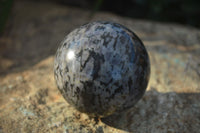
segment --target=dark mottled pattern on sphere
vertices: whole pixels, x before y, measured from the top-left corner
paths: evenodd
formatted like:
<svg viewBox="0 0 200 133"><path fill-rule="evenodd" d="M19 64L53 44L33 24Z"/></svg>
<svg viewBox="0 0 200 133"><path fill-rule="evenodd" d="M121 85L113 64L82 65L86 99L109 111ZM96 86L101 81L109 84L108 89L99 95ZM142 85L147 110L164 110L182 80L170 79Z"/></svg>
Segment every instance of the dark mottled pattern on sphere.
<svg viewBox="0 0 200 133"><path fill-rule="evenodd" d="M79 110L93 116L104 117L116 112L121 112L133 106L143 95L146 89L148 83L150 72L150 66L148 54L143 44L137 36L131 31L122 25L110 22L92 22L74 30L68 35L66 37L60 45L56 53L54 69L56 82L58 87L65 99Z"/></svg>

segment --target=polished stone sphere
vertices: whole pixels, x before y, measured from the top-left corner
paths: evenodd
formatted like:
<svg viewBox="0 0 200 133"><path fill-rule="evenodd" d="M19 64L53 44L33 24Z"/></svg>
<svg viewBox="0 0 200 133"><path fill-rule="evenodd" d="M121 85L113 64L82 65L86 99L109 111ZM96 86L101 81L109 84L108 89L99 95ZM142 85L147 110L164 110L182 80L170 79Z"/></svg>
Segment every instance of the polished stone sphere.
<svg viewBox="0 0 200 133"><path fill-rule="evenodd" d="M150 64L148 54L141 40L129 29L119 24L111 22L98 21L86 24L70 32L61 43L56 54L54 68L55 79L58 87L64 98L79 111L86 113L90 116L95 117L105 117L114 113L119 113L134 106L138 100L142 97L146 89L149 80L150 72Z"/></svg>

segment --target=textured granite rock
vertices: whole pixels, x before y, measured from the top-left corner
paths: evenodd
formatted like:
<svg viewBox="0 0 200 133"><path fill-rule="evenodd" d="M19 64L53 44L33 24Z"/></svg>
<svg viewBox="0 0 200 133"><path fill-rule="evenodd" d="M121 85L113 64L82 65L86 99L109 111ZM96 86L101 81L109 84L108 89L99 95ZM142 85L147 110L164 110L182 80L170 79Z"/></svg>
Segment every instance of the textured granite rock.
<svg viewBox="0 0 200 133"><path fill-rule="evenodd" d="M148 50L151 62L151 75L148 89L141 100L131 109L117 116L113 115L98 122L84 114L79 112L66 102L56 87L53 74L53 70L54 54L57 48L57 44L63 39L65 35L78 26L90 21L89 12L82 10L48 3L44 3L21 1L15 1L13 12L10 19L10 24L7 25L5 34L0 37L0 132L6 133L9 132L15 133L24 132L53 132L51 133L60 132L86 132L109 133L116 132L121 133L125 132L148 133L175 133L179 132L184 133L198 133L200 125L200 66L200 30L175 24L162 24L154 22L143 21L120 17L109 13L97 13L91 20L105 20L114 21L125 25L136 33L141 39Z"/></svg>
<svg viewBox="0 0 200 133"><path fill-rule="evenodd" d="M54 71L58 87L65 99L72 105L82 112L84 112L93 117L104 117L114 113L119 113L133 107L136 102L142 97L146 89L149 80L150 72L150 64L147 52L142 42L132 31L121 25L116 23L103 21L98 21L96 22L92 22L77 28L67 35L60 45L56 53Z"/></svg>

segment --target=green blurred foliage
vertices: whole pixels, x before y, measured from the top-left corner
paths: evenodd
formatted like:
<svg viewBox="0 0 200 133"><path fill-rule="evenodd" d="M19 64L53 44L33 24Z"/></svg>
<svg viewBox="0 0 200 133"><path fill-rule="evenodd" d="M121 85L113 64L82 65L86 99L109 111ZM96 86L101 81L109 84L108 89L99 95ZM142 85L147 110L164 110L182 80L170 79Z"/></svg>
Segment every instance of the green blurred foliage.
<svg viewBox="0 0 200 133"><path fill-rule="evenodd" d="M62 4L66 4L74 6L76 6L84 8L91 9L91 17L97 11L107 11L112 12L118 14L122 16L126 16L136 18L143 19L147 19L164 22L173 22L200 27L200 0L45 0L48 1L53 1ZM12 6L14 0L0 0L0 34L2 33L9 15L11 10ZM42 1L46 1L44 0L32 0L38 2Z"/></svg>
<svg viewBox="0 0 200 133"><path fill-rule="evenodd" d="M137 18L143 19L147 19L165 22L175 22L193 26L200 27L200 0L108 0L110 1L103 0L102 5L101 3L100 9L103 10L110 11L119 14L123 16L127 16ZM95 0L98 1L100 0Z"/></svg>
<svg viewBox="0 0 200 133"><path fill-rule="evenodd" d="M0 0L0 35L2 33L6 23L8 17L10 13L11 8L13 3L13 0Z"/></svg>

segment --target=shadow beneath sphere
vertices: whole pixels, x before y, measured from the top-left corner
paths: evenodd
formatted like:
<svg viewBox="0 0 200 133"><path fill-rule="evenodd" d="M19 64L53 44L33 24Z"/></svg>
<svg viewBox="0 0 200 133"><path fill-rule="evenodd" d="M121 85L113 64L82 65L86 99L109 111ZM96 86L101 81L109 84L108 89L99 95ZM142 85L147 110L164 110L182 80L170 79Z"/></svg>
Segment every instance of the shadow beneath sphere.
<svg viewBox="0 0 200 133"><path fill-rule="evenodd" d="M155 90L151 90L146 92L143 98L132 108L125 112L123 112L119 114L115 114L101 119L103 123L104 123L112 127L131 132L187 132L197 132L197 130L200 125L200 123L196 123L200 119L196 116L200 116L200 111L199 113L200 105L199 103L200 99L200 93L174 93L176 92L162 93L158 92Z"/></svg>

